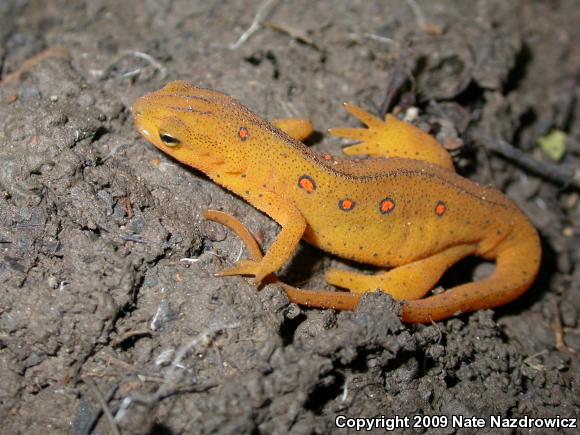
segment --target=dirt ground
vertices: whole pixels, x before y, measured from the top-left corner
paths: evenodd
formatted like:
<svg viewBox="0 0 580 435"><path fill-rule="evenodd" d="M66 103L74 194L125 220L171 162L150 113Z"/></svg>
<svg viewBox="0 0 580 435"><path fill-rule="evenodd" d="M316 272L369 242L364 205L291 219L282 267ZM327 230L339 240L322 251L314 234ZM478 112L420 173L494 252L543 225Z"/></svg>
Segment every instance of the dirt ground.
<svg viewBox="0 0 580 435"><path fill-rule="evenodd" d="M474 429L459 429L451 417L578 417L580 391L578 384L580 257L580 196L569 174L580 167L579 79L580 11L577 1L334 1L52 0L3 0L0 5L0 416L2 433L42 434L51 433L327 433L336 431L335 417L409 417L413 432L474 433ZM343 142L323 134L329 126L356 125L340 105L348 100L376 113L390 89L395 89L391 107L419 109L417 123L452 149L457 170L468 178L497 186L525 210L541 233L544 251L542 271L534 287L514 304L423 326L402 325L396 304L384 294L366 296L356 312L309 310L289 304L283 290L272 284L258 292L245 278L215 278L213 274L243 256L241 241L222 227L202 220L200 213L212 207L238 216L268 246L278 232L277 224L198 173L174 162L140 138L132 124L130 106L136 98L176 78L228 92L265 117L308 116L321 133L308 143L316 150L339 154ZM305 245L285 272L286 279L309 288L324 288L323 271L340 261ZM565 156L556 162L538 146L538 139L556 130L567 134ZM450 271L443 284L473 279L491 266L468 260ZM495 145L503 140L519 151L514 162L499 156ZM547 433L545 428L520 428L511 432ZM404 78L399 88L391 80L398 67ZM529 168L524 158L531 158L540 168Z"/></svg>

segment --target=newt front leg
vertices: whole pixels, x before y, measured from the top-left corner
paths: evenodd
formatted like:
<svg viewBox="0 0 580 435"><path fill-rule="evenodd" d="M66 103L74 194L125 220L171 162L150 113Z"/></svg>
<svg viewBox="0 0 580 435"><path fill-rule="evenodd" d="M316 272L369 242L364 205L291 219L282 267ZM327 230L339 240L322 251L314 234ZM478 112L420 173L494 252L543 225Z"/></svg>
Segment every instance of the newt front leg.
<svg viewBox="0 0 580 435"><path fill-rule="evenodd" d="M260 284L265 277L279 270L291 257L297 248L306 228L306 221L298 209L291 203L284 200L278 195L268 192L264 192L258 199L252 198L252 203L258 208L263 211L281 225L281 231L262 259L257 262L253 260L240 260L232 267L218 273L217 276L246 275L254 276L254 280L255 284Z"/></svg>
<svg viewBox="0 0 580 435"><path fill-rule="evenodd" d="M283 289L291 302L304 306L315 308L327 308L341 310L354 310L358 305L362 296L362 293L335 292L333 291L317 291L297 288L281 281L274 274L266 278L268 283L274 283L280 285ZM259 262L263 257L259 245L248 229L238 220L234 217L223 212L215 210L208 210L202 213L204 218L223 225L233 231L243 242L250 256L254 262Z"/></svg>

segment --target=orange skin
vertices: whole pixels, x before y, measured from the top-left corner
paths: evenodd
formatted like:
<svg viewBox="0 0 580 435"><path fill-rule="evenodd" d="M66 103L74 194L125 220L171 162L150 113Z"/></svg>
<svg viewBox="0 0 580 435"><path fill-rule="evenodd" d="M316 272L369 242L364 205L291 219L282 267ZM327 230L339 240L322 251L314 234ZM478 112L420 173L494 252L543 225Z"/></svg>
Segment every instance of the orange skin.
<svg viewBox="0 0 580 435"><path fill-rule="evenodd" d="M321 249L344 258L376 266L387 270L373 275L332 268L326 274L327 282L350 292L314 292L284 286L292 302L322 308L354 309L364 292L380 290L403 302L403 321L414 323L424 323L444 319L459 313L500 306L517 298L529 288L536 276L540 265L541 251L538 234L523 213L497 190L476 184L456 174L448 152L430 136L413 126L389 115L383 121L350 104L345 108L369 127L331 129L333 135L358 140L359 144L345 148L345 154L378 157L366 159L341 159L315 153L299 141L311 132L312 125L306 120L280 120L270 124L227 95L178 81L139 99L133 106L135 125L144 138L179 161L203 172L215 182L237 194L280 224L282 230L263 257L250 247L252 260L243 260L219 275L250 275L257 285L278 270L292 257L301 239ZM457 286L442 293L424 298L450 266L468 255L497 260L495 272L486 279ZM210 217L232 228L249 247L253 239L240 222L209 212Z"/></svg>

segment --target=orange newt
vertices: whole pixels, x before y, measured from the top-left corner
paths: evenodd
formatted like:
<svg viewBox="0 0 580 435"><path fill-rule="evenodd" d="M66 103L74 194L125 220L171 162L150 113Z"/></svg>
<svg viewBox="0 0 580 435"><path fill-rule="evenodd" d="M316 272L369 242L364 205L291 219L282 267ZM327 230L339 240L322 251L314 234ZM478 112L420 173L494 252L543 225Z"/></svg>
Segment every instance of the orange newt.
<svg viewBox="0 0 580 435"><path fill-rule="evenodd" d="M350 292L310 291L284 286L290 300L299 304L323 308L354 309L365 292L380 290L403 302L403 321L421 323L444 319L459 313L500 306L517 298L530 287L539 270L541 251L538 234L524 214L498 190L471 182L455 173L450 155L435 139L410 124L388 115L385 120L372 116L354 105L346 104L346 109L368 127L330 129L332 135L360 141L344 150L347 155L364 155L377 158L345 159L315 153L299 141L311 132L312 125L306 120L280 120L270 124L227 95L211 90L198 88L180 80L167 84L163 89L141 97L132 107L137 128L146 140L181 162L205 173L211 180L235 193L280 224L281 231L263 257L250 233L233 217L214 211L207 212L208 217L232 228L248 246L252 259L240 261L218 275L250 275L257 285L282 267L293 255L302 239L319 248L343 258L386 269L374 275L333 268L326 273L326 282ZM444 272L457 261L471 255L497 261L494 273L483 280L459 285L441 293L423 298L436 284Z"/></svg>

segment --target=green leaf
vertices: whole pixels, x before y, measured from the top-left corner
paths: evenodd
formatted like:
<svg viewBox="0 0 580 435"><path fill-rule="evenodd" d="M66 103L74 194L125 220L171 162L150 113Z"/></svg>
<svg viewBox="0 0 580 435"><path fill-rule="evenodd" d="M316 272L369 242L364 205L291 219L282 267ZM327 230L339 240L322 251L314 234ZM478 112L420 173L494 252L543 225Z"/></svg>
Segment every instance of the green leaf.
<svg viewBox="0 0 580 435"><path fill-rule="evenodd" d="M550 158L555 161L560 161L564 155L566 151L566 145L567 133L557 129L552 131L546 135L538 138L537 142L540 147L546 154Z"/></svg>

